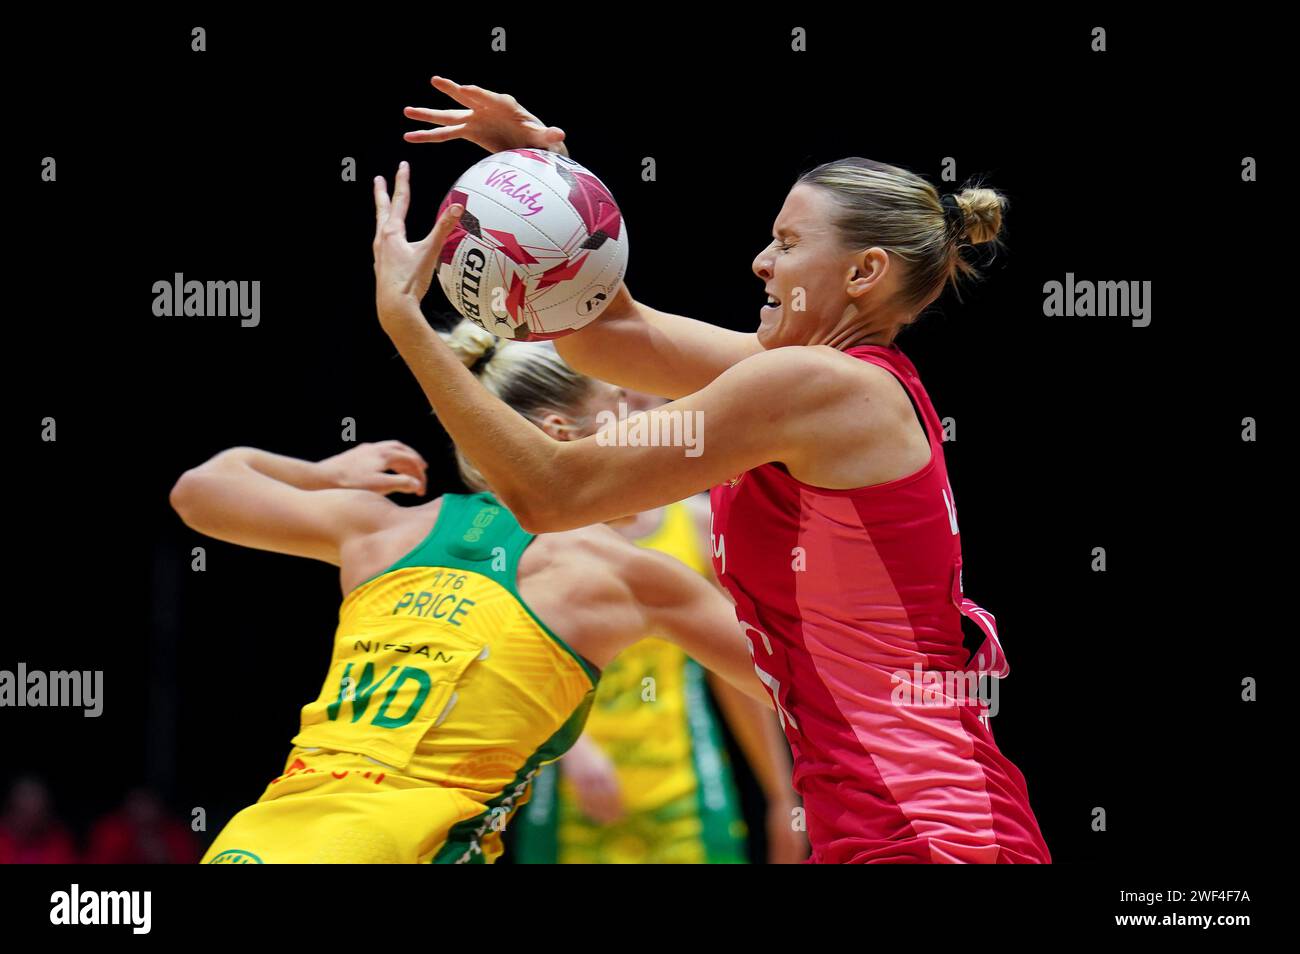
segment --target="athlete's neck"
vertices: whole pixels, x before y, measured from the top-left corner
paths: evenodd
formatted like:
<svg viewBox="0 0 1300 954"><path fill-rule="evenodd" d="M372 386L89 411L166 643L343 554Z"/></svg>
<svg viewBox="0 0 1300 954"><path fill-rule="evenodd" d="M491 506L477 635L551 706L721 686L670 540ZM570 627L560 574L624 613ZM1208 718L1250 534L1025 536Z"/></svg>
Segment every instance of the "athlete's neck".
<svg viewBox="0 0 1300 954"><path fill-rule="evenodd" d="M890 346L897 334L897 328L872 332L861 328L847 329L837 334L833 335L827 340L814 343L827 345L841 351L863 345L874 345L884 347Z"/></svg>
<svg viewBox="0 0 1300 954"><path fill-rule="evenodd" d="M910 316L900 315L895 312L867 315L849 309L834 326L814 336L807 344L812 345L825 345L841 351L862 345L890 346L901 328L910 321Z"/></svg>

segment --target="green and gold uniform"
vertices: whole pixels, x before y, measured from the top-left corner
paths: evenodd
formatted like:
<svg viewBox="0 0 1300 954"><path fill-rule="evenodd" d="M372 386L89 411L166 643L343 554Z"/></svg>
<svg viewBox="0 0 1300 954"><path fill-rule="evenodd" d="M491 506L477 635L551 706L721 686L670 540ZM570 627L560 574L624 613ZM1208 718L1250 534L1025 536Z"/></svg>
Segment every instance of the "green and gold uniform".
<svg viewBox="0 0 1300 954"><path fill-rule="evenodd" d="M523 602L515 582L519 558L533 538L494 497L445 494L434 528L414 551L352 591L343 601L330 670L318 699L306 706L282 775L271 781L258 801L234 816L204 857L207 863L347 862L492 862L500 855L504 824L529 797L531 783L541 766L563 754L577 738L593 702L599 671L569 648Z"/></svg>

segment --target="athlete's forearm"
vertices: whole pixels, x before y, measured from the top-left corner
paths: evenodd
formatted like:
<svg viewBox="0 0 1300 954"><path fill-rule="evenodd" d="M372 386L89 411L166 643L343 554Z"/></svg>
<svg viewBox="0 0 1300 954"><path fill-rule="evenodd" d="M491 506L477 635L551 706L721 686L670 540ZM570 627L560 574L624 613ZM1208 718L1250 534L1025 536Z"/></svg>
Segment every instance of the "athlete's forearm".
<svg viewBox="0 0 1300 954"><path fill-rule="evenodd" d="M739 693L750 697L758 707L772 707L771 698L757 677L752 657L731 605L711 584L679 561L657 551L641 549L627 575L638 601L646 608L648 629L675 643L702 666Z"/></svg>
<svg viewBox="0 0 1300 954"><path fill-rule="evenodd" d="M209 471L247 467L262 475L303 490L320 490L337 486L326 468L320 463L289 457L250 447L236 447L221 452L199 467Z"/></svg>
<svg viewBox="0 0 1300 954"><path fill-rule="evenodd" d="M279 550L267 532L276 522L277 507L274 501L283 501L286 495L309 496L302 492L327 489L318 465L249 447L235 447L220 452L207 461L182 474L170 492L169 502L185 524L199 533L229 542L266 549Z"/></svg>
<svg viewBox="0 0 1300 954"><path fill-rule="evenodd" d="M624 283L598 319L577 332L556 340L557 352L576 370L608 382L649 394L675 399L702 389L732 365L762 350L755 335L741 334L680 315L659 311L634 300Z"/></svg>
<svg viewBox="0 0 1300 954"><path fill-rule="evenodd" d="M395 441L361 444L317 464L247 447L233 448L182 474L170 492L170 503L187 526L202 534L239 545L339 564L342 547L349 541L388 526L397 508L382 495L396 491L410 492L422 488L424 463L417 453Z"/></svg>
<svg viewBox="0 0 1300 954"><path fill-rule="evenodd" d="M555 339L554 344L558 353L575 370L621 386L633 386L630 382L620 379L623 373L621 369L628 363L619 352L620 345L625 345L628 338L639 332L636 326L640 319L637 303L633 300L625 284L621 284L615 294L598 319L576 332Z"/></svg>

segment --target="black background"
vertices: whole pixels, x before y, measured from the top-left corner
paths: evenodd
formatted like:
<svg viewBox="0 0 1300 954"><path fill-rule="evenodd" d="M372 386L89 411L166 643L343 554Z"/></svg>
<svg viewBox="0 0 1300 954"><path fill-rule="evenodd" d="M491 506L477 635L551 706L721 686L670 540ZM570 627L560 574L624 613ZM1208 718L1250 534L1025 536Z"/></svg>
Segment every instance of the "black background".
<svg viewBox="0 0 1300 954"><path fill-rule="evenodd" d="M855 154L898 164L937 182L943 156L1010 197L1005 249L959 303L949 294L899 340L958 436L945 450L961 514L966 592L997 615L1012 667L993 726L1002 749L1021 769L1054 860L1065 863L1251 859L1269 851L1268 673L1279 647L1286 498L1263 457L1279 441L1278 386L1289 307L1278 227L1294 221L1274 143L1280 97L1268 27L1189 21L1151 25L1108 16L1002 21L976 16L747 14L714 22L654 9L469 13L370 8L279 23L202 11L147 19L52 19L15 28L9 40L33 70L14 90L8 181L19 205L10 226L7 369L10 590L0 668L105 670L105 713L97 720L59 709L0 711L4 782L27 770L49 779L61 813L82 827L142 780L157 786L179 812L205 807L209 839L281 769L301 706L315 696L327 663L339 592L331 568L202 539L180 524L166 497L180 472L237 443L315 459L342 451L341 419L355 417L359 440L403 439L441 469L430 489L459 491L446 437L373 316L371 177L413 162L411 234L424 234L447 186L482 153L472 144L406 145L403 105L452 105L427 85L432 73L514 94L546 123L564 127L572 155L602 178L624 209L632 252L627 284L647 304L739 329L754 329L764 294L750 267L795 176L816 163ZM262 324L242 329L237 318L155 318L151 285L178 272L199 280L261 280ZM1152 282L1152 322L1042 316L1043 282L1077 279ZM1109 29L1109 52L1088 51L1094 18ZM790 26L808 26L810 53L789 52ZM1241 702L1242 678L1262 680L1262 703ZM1241 157L1258 159L1261 182L1241 182ZM509 53L490 52L490 28L507 28ZM207 572L190 572L190 547L207 547ZM1242 418L1260 421L1260 443L1241 441ZM207 28L207 53L190 52L192 26ZM58 182L40 182L42 157L57 158ZM57 419L57 443L38 438L44 417ZM640 181L644 156L657 160L658 182ZM342 158L356 158L357 182L340 181ZM1091 572L1092 548L1106 548L1108 571ZM1091 830L1093 808L1106 809L1108 831ZM445 307L435 286L425 310Z"/></svg>

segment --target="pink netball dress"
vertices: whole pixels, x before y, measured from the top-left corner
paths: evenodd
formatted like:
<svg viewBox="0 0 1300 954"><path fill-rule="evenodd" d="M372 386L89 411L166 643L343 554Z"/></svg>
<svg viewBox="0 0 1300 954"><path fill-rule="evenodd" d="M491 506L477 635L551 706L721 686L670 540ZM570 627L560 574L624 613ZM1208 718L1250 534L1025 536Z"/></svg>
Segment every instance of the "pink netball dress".
<svg viewBox="0 0 1300 954"><path fill-rule="evenodd" d="M803 800L813 863L1048 863L1051 858L1031 809L1023 774L997 749L983 700L956 676L977 671L998 679L1009 672L992 615L964 597L957 512L944 461L941 423L911 363L896 347L858 346L845 353L890 371L906 388L923 418L932 453L922 470L885 484L850 490L819 489L798 482L779 463L764 464L712 489L714 570L733 598L760 677L771 693L794 755L793 783ZM963 645L962 616L981 630L983 642L973 655Z"/></svg>

